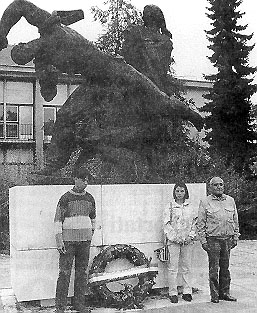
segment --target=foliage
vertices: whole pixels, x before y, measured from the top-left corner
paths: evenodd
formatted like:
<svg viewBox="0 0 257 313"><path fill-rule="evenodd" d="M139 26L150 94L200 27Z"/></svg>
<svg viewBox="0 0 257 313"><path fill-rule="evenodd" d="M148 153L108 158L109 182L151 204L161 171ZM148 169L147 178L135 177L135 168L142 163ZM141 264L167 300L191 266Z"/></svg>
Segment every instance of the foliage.
<svg viewBox="0 0 257 313"><path fill-rule="evenodd" d="M197 134L192 137L192 132L194 132L191 125L181 124L181 121L176 123L170 123L169 128L170 140L167 146L164 142L159 144L157 148L152 152L153 158L153 168L154 170L151 179L157 183L173 183L177 181L196 182L200 182L204 181L206 169L208 165L208 153L205 147L202 146Z"/></svg>
<svg viewBox="0 0 257 313"><path fill-rule="evenodd" d="M237 10L243 0L208 0L210 4L207 15L212 21L213 28L207 32L207 37L210 42L209 48L214 52L209 58L217 70L216 74L206 76L207 79L213 81L213 87L205 97L210 101L201 110L209 113L206 118L206 127L212 130L206 135L212 151L218 151L226 158L228 163L233 162L238 172L242 171L251 151L251 143L255 137L250 124L251 118L250 116L251 104L250 98L257 89L256 85L252 84L253 79L252 74L256 73L256 68L249 66L248 57L254 45L247 45L247 42L252 39L253 34L247 35L244 32L248 25L239 25L238 21L244 14Z"/></svg>
<svg viewBox="0 0 257 313"><path fill-rule="evenodd" d="M91 9L95 21L99 21L102 25L104 29L104 33L100 35L96 43L99 48L104 51L117 54L119 53L124 38L123 35L124 30L130 26L128 25L142 23L142 19L141 15L137 9L132 5L130 0L107 0L103 3L108 7L106 9L102 9L94 5Z"/></svg>
<svg viewBox="0 0 257 313"><path fill-rule="evenodd" d="M0 179L0 251L5 252L9 252L10 247L9 226L9 188L13 187L14 185L13 183L9 181L2 177Z"/></svg>
<svg viewBox="0 0 257 313"><path fill-rule="evenodd" d="M8 195L8 191L4 192L6 193L1 192L0 215L0 228L1 226L0 235L0 251L9 251L9 242L10 238L9 237L9 206Z"/></svg>

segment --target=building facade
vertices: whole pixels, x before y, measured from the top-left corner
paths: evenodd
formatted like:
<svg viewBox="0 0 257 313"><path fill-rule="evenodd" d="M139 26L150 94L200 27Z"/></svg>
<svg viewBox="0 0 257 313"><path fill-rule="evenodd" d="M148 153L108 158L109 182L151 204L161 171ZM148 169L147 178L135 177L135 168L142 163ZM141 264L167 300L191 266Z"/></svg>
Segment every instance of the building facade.
<svg viewBox="0 0 257 313"><path fill-rule="evenodd" d="M81 80L79 75L71 78L66 75L61 76L57 88L57 96L50 102L46 102L40 94L40 86L36 77L33 63L30 63L25 66L19 66L12 61L10 56L11 46L0 52L0 171L0 179L7 179L15 184L26 184L27 180L27 175L31 170L40 169L44 166L44 152L51 140L51 134L58 110L79 84ZM184 81L187 93L186 98L194 100L197 107L201 107L204 103L203 94L207 93L211 86L210 82L202 81L197 81L182 79Z"/></svg>

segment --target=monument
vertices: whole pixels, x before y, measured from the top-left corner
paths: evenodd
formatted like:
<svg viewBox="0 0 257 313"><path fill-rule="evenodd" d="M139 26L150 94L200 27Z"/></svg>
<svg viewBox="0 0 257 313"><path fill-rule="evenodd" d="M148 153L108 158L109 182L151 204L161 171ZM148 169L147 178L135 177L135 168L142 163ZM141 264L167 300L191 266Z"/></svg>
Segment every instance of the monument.
<svg viewBox="0 0 257 313"><path fill-rule="evenodd" d="M117 253L120 244L137 246L147 256L146 261L152 259L157 262L154 250L162 244L161 219L162 207L167 203L170 196L171 185L147 184L155 174L155 167L158 162L158 156L171 143L172 129L180 120L189 121L200 130L203 124L201 115L175 96L170 84L169 67L172 61L171 54L173 47L170 33L167 29L162 11L156 6L150 5L145 7L143 16L144 24L127 30L122 51L123 57L107 54L99 50L89 41L67 26L83 18L82 10L66 11L55 11L51 14L37 7L32 3L25 0L15 0L7 7L0 21L0 50L6 48L8 44L7 36L11 28L23 17L39 30L40 38L14 46L11 55L14 62L21 65L33 60L41 89L41 93L46 101L50 101L56 96L59 73L80 74L83 80L82 84L72 93L58 113L50 148L47 152L47 165L45 171L47 177L71 164L75 166L83 165L91 168L98 184L90 187L97 201L98 217L96 233L92 247L91 262L93 257L99 255L104 246L116 246ZM11 268L12 284L19 301L52 299L54 295L58 254L55 247L52 222L57 196L71 186L26 186L13 188L10 192L11 249L12 261ZM191 186L195 196L194 200L196 209L200 197L205 194L205 184L195 184ZM167 285L164 267L160 264L157 286L162 287ZM142 291L147 284L153 284L152 280L138 283L137 287ZM141 226L141 216L148 217L147 229ZM199 267L196 276L200 281L204 274ZM152 268L148 266L140 269L140 274ZM129 225L137 227L127 232ZM133 255L127 257L130 261L135 259ZM142 254L133 248L132 253ZM91 282L95 279L100 277L91 276Z"/></svg>
<svg viewBox="0 0 257 313"><path fill-rule="evenodd" d="M166 28L165 22L162 11L157 6L146 6L144 13L144 26L133 30L127 33L123 51L124 59L118 56L110 55L98 50L93 44L72 29L67 26L83 17L83 12L79 10L65 12L61 11L55 11L51 14L24 0L15 0L7 7L0 21L0 49L4 49L8 45L7 36L11 28L23 17L31 24L38 28L41 37L26 43L20 43L12 49L12 60L18 64L25 64L33 60L41 88L41 93L46 101L52 100L56 94L56 86L58 82L58 73L80 74L84 81L66 101L58 113L54 129L51 145L47 152L47 164L45 170L45 175L50 175L64 167L70 159L73 153L77 152L76 166L84 165L93 168L94 175L98 183L124 183L149 182L154 175L155 164L159 162L158 155L163 148L169 145L172 134L172 127L180 120L190 121L200 130L203 123L200 114L193 110L185 103L172 94L167 73L171 60L170 54L172 50L171 34ZM129 51L131 39L136 39L140 32L141 47L145 50L140 59L144 66L136 64L137 59Z"/></svg>

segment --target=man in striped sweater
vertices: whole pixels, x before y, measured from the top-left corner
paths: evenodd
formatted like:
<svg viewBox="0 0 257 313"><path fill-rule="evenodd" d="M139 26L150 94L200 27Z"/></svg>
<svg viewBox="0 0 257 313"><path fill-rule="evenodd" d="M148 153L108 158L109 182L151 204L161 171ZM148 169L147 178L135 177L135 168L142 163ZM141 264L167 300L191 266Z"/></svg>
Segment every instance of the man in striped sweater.
<svg viewBox="0 0 257 313"><path fill-rule="evenodd" d="M75 258L75 272L74 289L73 308L81 313L87 311L85 304L86 272L88 264L91 240L95 227L95 220L96 216L95 201L92 195L85 191L90 175L86 169L78 169L74 174L74 187L63 195L61 197L58 202L54 219L57 248L60 254L59 259L59 276L57 281L56 294L56 313L63 313L66 307L71 271L74 258Z"/></svg>

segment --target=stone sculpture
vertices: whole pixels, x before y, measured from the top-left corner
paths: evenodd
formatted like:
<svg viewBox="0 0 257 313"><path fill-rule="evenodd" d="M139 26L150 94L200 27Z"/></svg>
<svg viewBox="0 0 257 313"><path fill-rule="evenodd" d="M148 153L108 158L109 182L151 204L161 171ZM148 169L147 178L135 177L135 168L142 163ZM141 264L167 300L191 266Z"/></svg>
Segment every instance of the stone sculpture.
<svg viewBox="0 0 257 313"><path fill-rule="evenodd" d="M41 37L26 43L21 43L14 47L11 54L13 61L19 64L25 64L33 60L35 64L35 69L39 79L42 95L47 102L55 97L57 91L58 73L79 74L83 77L83 82L68 99L58 113L51 145L47 152L48 168L50 172L62 168L68 161L73 151L78 150L82 152L77 163L84 163L88 160L99 160L98 164L106 163L105 169L99 172L102 179L104 171L106 177L111 177L111 172L118 169L119 182L137 181L146 175L150 165L148 152L153 148L152 143L159 140L165 142L170 136L170 122L180 119L192 122L199 130L202 126L202 117L183 102L169 93L166 82L167 71L170 61L170 53L172 49L172 44L163 24L164 17L149 27L158 28L161 20L161 27L167 33L158 35L155 31L155 37L161 37L168 48L161 57L159 69L155 70L147 69L148 61L144 70L130 61L130 57L124 53L125 59L136 67L135 68L119 57L107 54L97 49L95 45L67 26L83 17L83 12L79 10L67 12L55 11L51 14L37 7L33 4L25 0L14 0L4 12L0 22L0 50L8 45L7 36L11 28L23 17L31 24L38 28ZM127 174L131 171L135 173L132 178ZM152 20L147 16L146 21Z"/></svg>
<svg viewBox="0 0 257 313"><path fill-rule="evenodd" d="M143 25L134 25L128 28L124 33L124 41L121 52L126 62L153 81L158 87L168 95L172 95L171 87L172 83L170 82L169 75L170 66L173 60L171 56L171 53L173 49L172 34L167 29L163 13L160 8L154 5L145 5L143 12Z"/></svg>

